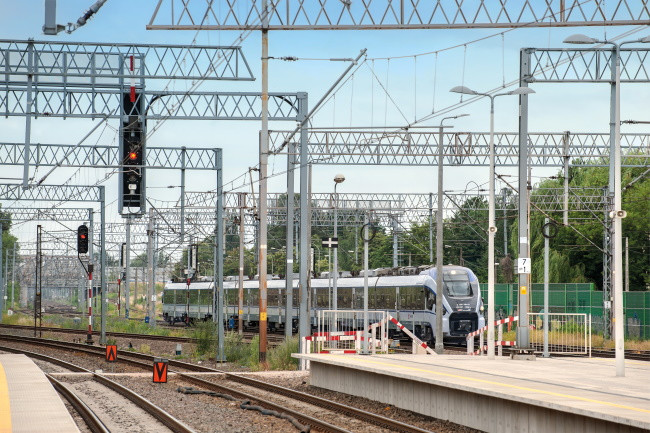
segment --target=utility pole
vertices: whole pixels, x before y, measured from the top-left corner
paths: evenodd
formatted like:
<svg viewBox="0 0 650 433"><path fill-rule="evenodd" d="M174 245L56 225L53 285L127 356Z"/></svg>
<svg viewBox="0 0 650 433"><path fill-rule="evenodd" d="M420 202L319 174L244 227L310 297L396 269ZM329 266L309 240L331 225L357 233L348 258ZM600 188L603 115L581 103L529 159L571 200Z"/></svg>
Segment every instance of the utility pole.
<svg viewBox="0 0 650 433"><path fill-rule="evenodd" d="M267 336L267 177L268 155L268 34L269 19L267 0L262 1L262 30L261 34L262 56L262 83L261 102L262 106L261 119L262 123L259 154L259 213L260 222L259 245L259 334L260 339L259 346L259 360L262 365L266 366Z"/></svg>
<svg viewBox="0 0 650 433"><path fill-rule="evenodd" d="M12 303L11 301L12 311L15 307L15 301L14 297L15 293L15 267L16 247L16 243L14 243L14 247L12 251L12 296Z"/></svg>
<svg viewBox="0 0 650 433"><path fill-rule="evenodd" d="M548 338L549 300L549 238L550 232L544 232L545 230L550 231L549 222L549 218L545 218L543 230L544 240L544 306L543 325L544 329L543 338L544 336L543 345L543 357L548 358L550 355L548 345L549 343Z"/></svg>
<svg viewBox="0 0 650 433"><path fill-rule="evenodd" d="M246 197L245 193L239 193L239 259L238 304L238 331L239 335L243 335L243 309L244 287L243 276L244 278L244 209L246 205Z"/></svg>
<svg viewBox="0 0 650 433"><path fill-rule="evenodd" d="M125 305L125 317L127 320L130 316L130 255L131 247L130 249L131 241L130 231L131 227L131 216L127 216L126 225L126 235L125 258L125 279L124 283Z"/></svg>
<svg viewBox="0 0 650 433"><path fill-rule="evenodd" d="M155 303L156 299L155 281L154 260L154 209L150 208L149 211L149 216L147 232L148 240L147 247L148 269L148 283L149 287L148 294L148 314L150 326L155 327L156 323Z"/></svg>

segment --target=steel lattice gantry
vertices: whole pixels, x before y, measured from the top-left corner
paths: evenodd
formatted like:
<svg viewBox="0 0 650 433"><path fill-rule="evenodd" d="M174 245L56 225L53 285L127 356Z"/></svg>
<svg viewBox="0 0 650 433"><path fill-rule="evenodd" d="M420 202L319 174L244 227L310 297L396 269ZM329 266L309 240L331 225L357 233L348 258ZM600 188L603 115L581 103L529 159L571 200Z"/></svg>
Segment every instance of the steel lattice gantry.
<svg viewBox="0 0 650 433"><path fill-rule="evenodd" d="M105 332L106 310L104 306L106 289L106 257L105 250L106 240L105 233L103 229L106 223L105 214L105 187L94 185L85 186L75 185L45 185L33 186L25 190L21 184L0 184L0 201L6 200L15 201L36 201L59 202L95 202L99 204L100 208L100 239L99 243L100 255L100 267L102 314L101 317L101 323L102 341L105 341ZM91 226L93 225L92 211L88 215ZM91 237L91 250L89 251L92 257L92 245L95 243ZM34 212L31 216L35 216L39 212ZM93 237L93 230L89 233ZM52 209L56 209L56 204Z"/></svg>
<svg viewBox="0 0 650 433"><path fill-rule="evenodd" d="M310 129L308 134L309 162L314 164L353 165L438 165L439 131L382 130ZM568 132L532 132L528 134L528 143L530 163L536 166L563 166L568 157L572 165L605 166L609 164L610 135L601 133L576 133ZM446 132L444 136L444 155L443 164L447 166L487 166L489 162L489 132ZM622 134L622 144L625 155L622 162L626 166L646 166L650 164L650 134ZM495 132L495 158L497 166L518 166L518 144L519 134L514 132ZM274 151L279 150L290 131L270 131L270 139ZM301 159L296 155L298 164Z"/></svg>
<svg viewBox="0 0 650 433"><path fill-rule="evenodd" d="M323 0L316 2L306 0L279 0L269 3L268 16L268 30L418 29L453 28L467 28L556 27L602 25L637 25L650 23L650 7L647 0L545 1L528 0L516 1L493 1L473 0L456 2L439 0L427 1L398 0L360 1ZM189 30L194 29L217 30L261 30L264 17L262 1L250 0L231 1L159 0L147 28L154 30Z"/></svg>
<svg viewBox="0 0 650 433"><path fill-rule="evenodd" d="M545 49L533 48L523 48L520 52L519 84L524 87L538 82L549 83L605 83L610 85L610 110L609 157L609 206L604 209L612 211L607 219L609 226L605 229L604 244L603 294L604 300L604 309L608 310L611 280L614 274L618 280L614 286L617 300L616 308L621 310L615 326L622 326L622 294L621 215L625 215L621 209L617 209L615 202L621 198L620 172L625 153L629 149L624 149L625 137L621 135L620 155L617 149L617 138L620 126L619 89L620 83L650 83L650 48L621 48L619 43L608 41L601 45L611 44L616 45L611 47L601 46L593 48L549 48ZM521 157L519 167L519 189L520 193L526 190L526 176L528 160L528 94L519 97L519 152ZM530 257L527 237L527 221L524 213L520 213L519 226L519 257ZM623 372L623 342L621 332L616 332L617 376ZM517 339L527 348L528 342L528 322L527 311L523 311L524 321L520 321ZM529 275L519 274L519 285L524 288L528 285ZM520 294L519 304L528 307L528 297L524 289ZM613 256L617 272L609 268L609 262ZM525 205L525 201L520 201L520 209ZM593 43L602 43L592 39ZM647 158L643 164L648 165Z"/></svg>
<svg viewBox="0 0 650 433"><path fill-rule="evenodd" d="M105 145L82 145L78 146L70 145L32 143L29 158L29 165L37 167L82 167L109 168L120 168L120 156L118 147ZM142 165L148 169L176 169L199 170L217 170L216 148L198 148L154 147L149 146ZM25 156L24 143L0 143L0 165L23 165Z"/></svg>

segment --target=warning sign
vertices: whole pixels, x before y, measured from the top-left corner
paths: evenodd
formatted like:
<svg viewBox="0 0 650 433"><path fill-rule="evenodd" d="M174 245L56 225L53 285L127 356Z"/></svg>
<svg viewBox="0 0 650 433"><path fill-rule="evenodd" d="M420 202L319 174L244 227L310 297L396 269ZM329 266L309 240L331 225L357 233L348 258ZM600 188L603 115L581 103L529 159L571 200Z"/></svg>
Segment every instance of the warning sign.
<svg viewBox="0 0 650 433"><path fill-rule="evenodd" d="M168 363L168 359L155 358L153 368L153 383L166 383L167 381Z"/></svg>
<svg viewBox="0 0 650 433"><path fill-rule="evenodd" d="M109 362L115 362L117 358L117 346L115 345L107 345L106 348L106 361Z"/></svg>

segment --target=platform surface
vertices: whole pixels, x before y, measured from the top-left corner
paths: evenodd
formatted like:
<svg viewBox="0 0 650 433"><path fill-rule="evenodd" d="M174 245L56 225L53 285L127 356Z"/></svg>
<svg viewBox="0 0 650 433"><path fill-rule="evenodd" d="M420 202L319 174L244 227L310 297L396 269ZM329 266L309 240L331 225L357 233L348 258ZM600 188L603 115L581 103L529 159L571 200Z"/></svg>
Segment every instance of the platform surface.
<svg viewBox="0 0 650 433"><path fill-rule="evenodd" d="M78 433L79 431L73 419L59 396L43 373L33 361L24 355L16 354L0 354L0 433L34 433L38 432L59 433Z"/></svg>
<svg viewBox="0 0 650 433"><path fill-rule="evenodd" d="M293 355L311 361L371 372L380 375L391 376L448 387L492 397L496 397L569 413L579 414L639 428L650 430L650 363L626 360L626 377L615 377L614 359L594 358L539 358L534 361L512 360L505 357L489 360L485 357L473 357L462 355L444 355L440 356L420 355L345 355L313 354L309 355Z"/></svg>

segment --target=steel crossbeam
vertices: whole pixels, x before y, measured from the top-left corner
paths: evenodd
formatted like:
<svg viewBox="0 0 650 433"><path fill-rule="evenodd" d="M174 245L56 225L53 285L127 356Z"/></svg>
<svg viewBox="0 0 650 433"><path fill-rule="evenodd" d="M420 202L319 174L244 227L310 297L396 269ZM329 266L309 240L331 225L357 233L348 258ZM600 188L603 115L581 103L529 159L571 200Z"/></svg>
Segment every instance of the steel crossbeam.
<svg viewBox="0 0 650 433"><path fill-rule="evenodd" d="M4 212L11 213L12 222L39 221L89 221L89 215L93 212L93 208L46 208L10 207L8 208L2 208Z"/></svg>
<svg viewBox="0 0 650 433"><path fill-rule="evenodd" d="M437 165L439 131L427 131L345 130L311 129L308 134L310 162L315 164L352 165ZM563 166L567 157L571 158L571 165L607 166L609 157L609 134L602 133L541 132L528 134L530 163L536 166ZM489 132L449 132L444 134L444 153L443 164L447 166L487 166L489 162ZM650 134L622 134L622 144L625 155L622 162L626 166L646 166L650 164ZM496 132L495 138L496 164L500 166L518 166L518 132ZM290 131L270 131L270 139L274 150L279 149Z"/></svg>
<svg viewBox="0 0 650 433"><path fill-rule="evenodd" d="M21 184L0 184L0 200L15 200L38 201L59 201L84 202L86 201L99 202L103 199L101 192L102 186L58 185L42 185L24 190Z"/></svg>
<svg viewBox="0 0 650 433"><path fill-rule="evenodd" d="M269 3L268 17L263 16L262 2L254 0L205 1L193 0L159 0L147 28L153 30L190 30L194 29L215 30L261 30L263 18L267 20L269 30L324 30L474 28L555 27L602 25L631 25L648 24L650 20L650 7L647 0L613 0L573 1L569 2L548 0L496 1L473 0L467 1L430 1L396 0L360 1L324 0L317 2L306 0L279 0Z"/></svg>
<svg viewBox="0 0 650 433"><path fill-rule="evenodd" d="M24 86L0 86L0 115L25 117L30 114L37 117L88 118L94 119L99 117L120 118L120 107L122 96L122 90L92 89L79 89L40 87L29 89ZM153 91L145 89L136 97L145 99L147 108L145 117L149 119L204 120L261 120L261 94L253 92L213 92ZM269 93L269 120L295 120L298 116L299 93ZM31 92L33 104L30 112L28 106L28 92Z"/></svg>
<svg viewBox="0 0 650 433"><path fill-rule="evenodd" d="M254 80L254 76L241 48L237 46L169 45L149 44L77 43L66 42L0 40L0 73L5 76L5 85L26 84L29 76L33 78L33 86L108 88L124 88L124 80L129 80L134 76L139 80L185 80L189 81L240 80ZM131 61L134 62L134 75L130 71ZM141 87L141 81L136 87Z"/></svg>
<svg viewBox="0 0 650 433"><path fill-rule="evenodd" d="M118 146L96 145L86 145L76 146L68 145L31 143L29 161L30 166L50 167L48 166L70 167L120 168L120 155ZM145 156L144 167L148 169L174 169L217 170L216 152L215 148L184 148L156 147L148 146ZM0 165L24 165L24 143L0 143Z"/></svg>
<svg viewBox="0 0 650 433"><path fill-rule="evenodd" d="M611 83L613 74L612 50L606 47L596 49L592 48L580 49L545 49L529 48L525 49L530 61L530 74L521 78L530 83L536 82L545 83L553 82L574 83ZM645 83L650 82L650 48L622 48L620 51L621 83Z"/></svg>

